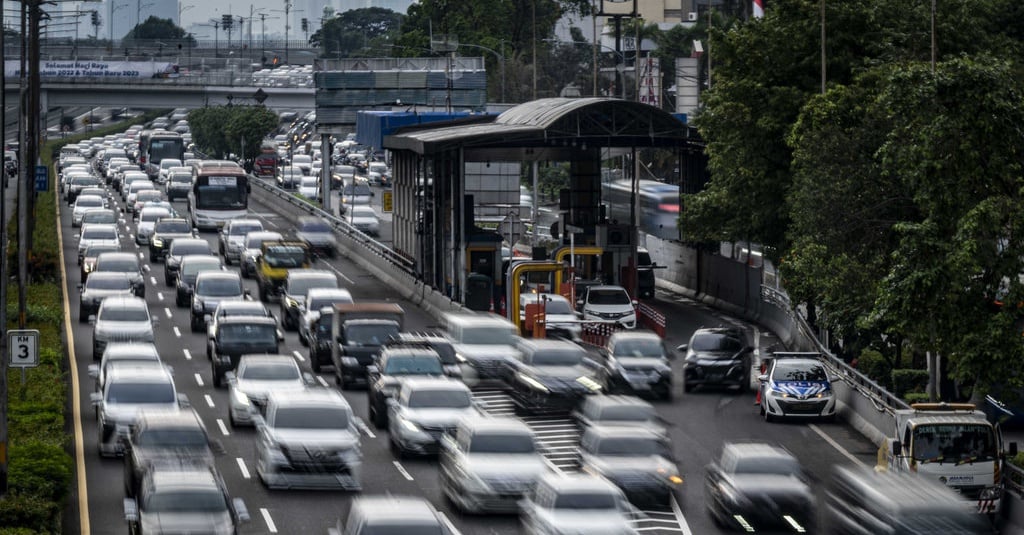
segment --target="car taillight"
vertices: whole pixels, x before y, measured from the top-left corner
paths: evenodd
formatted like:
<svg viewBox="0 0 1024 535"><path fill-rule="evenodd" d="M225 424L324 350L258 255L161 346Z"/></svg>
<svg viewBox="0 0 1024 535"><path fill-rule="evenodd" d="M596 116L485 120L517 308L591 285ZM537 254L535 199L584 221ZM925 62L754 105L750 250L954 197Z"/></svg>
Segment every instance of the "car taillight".
<svg viewBox="0 0 1024 535"><path fill-rule="evenodd" d="M678 212L679 208L678 204L664 203L658 205L658 210L665 212Z"/></svg>

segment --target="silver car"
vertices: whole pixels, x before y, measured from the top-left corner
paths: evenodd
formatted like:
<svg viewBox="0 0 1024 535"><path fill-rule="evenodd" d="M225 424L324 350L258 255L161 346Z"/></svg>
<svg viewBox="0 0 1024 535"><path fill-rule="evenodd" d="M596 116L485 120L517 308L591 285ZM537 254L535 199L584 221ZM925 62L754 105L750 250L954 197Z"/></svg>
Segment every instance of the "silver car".
<svg viewBox="0 0 1024 535"><path fill-rule="evenodd" d="M89 320L93 327L92 344L93 360L99 360L109 342L154 342L154 328L155 318L151 317L144 299L137 297L123 297L116 296L104 298L95 316L90 316Z"/></svg>
<svg viewBox="0 0 1024 535"><path fill-rule="evenodd" d="M105 272L95 274L87 279L84 283L79 285L80 295L79 322L86 322L90 316L96 313L103 299L112 296L134 296L134 287L131 279L126 273Z"/></svg>
<svg viewBox="0 0 1024 535"><path fill-rule="evenodd" d="M270 241L279 241L283 239L283 235L277 232L264 231L258 232L251 232L245 235L243 249L241 255L241 274L243 278L248 278L255 275L257 258L262 254L261 247L262 243Z"/></svg>
<svg viewBox="0 0 1024 535"><path fill-rule="evenodd" d="M140 209L136 231L135 243L139 245L148 245L156 223L159 219L167 217L173 217L172 211L163 207L148 206Z"/></svg>
<svg viewBox="0 0 1024 535"><path fill-rule="evenodd" d="M251 519L242 498L230 498L221 478L214 469L206 467L170 467L161 466L146 473L140 484L137 498L124 498L124 516L129 525L129 532L134 534L199 533L214 535L232 535L238 533L238 525Z"/></svg>
<svg viewBox="0 0 1024 535"><path fill-rule="evenodd" d="M111 456L123 454L123 442L141 409L175 412L188 405L184 396L177 393L170 371L162 366L144 365L146 366L114 366L107 375L102 390L92 393L90 398L97 411L98 425L98 449L101 456Z"/></svg>
<svg viewBox="0 0 1024 535"><path fill-rule="evenodd" d="M367 205L354 205L351 209L346 217L350 224L358 230L370 236L379 237L380 229L380 223L379 218L373 208Z"/></svg>
<svg viewBox="0 0 1024 535"><path fill-rule="evenodd" d="M523 534L578 533L592 535L621 535L638 533L630 522L639 516L618 488L603 478L590 475L564 474L549 474L540 478L535 489L521 504L520 517Z"/></svg>
<svg viewBox="0 0 1024 535"><path fill-rule="evenodd" d="M673 460L669 440L656 431L633 427L593 426L584 431L580 444L580 463L583 470L607 478L619 487L634 504L663 506L669 504L675 490L683 481Z"/></svg>
<svg viewBox="0 0 1024 535"><path fill-rule="evenodd" d="M138 365L155 364L162 363L154 343L113 343L108 345L99 364L89 364L88 369L89 376L96 380L96 391L102 390L109 371L115 366L126 363Z"/></svg>
<svg viewBox="0 0 1024 535"><path fill-rule="evenodd" d="M252 416L254 412L262 412L271 392L301 391L313 383L312 376L307 373L303 374L294 358L288 355L244 355L240 359L235 371L230 371L225 374L229 391L229 421L233 426L252 425Z"/></svg>
<svg viewBox="0 0 1024 535"><path fill-rule="evenodd" d="M407 454L416 454L425 455L437 453L442 435L453 430L462 418L480 415L471 399L470 389L462 382L441 378L416 377L404 379L396 396L387 400L389 432L392 448L400 456Z"/></svg>
<svg viewBox="0 0 1024 535"><path fill-rule="evenodd" d="M302 392L271 392L267 401L265 418L254 414L257 430L256 469L261 481L269 488L329 488L351 490L361 490L361 458L360 437L352 410L345 398L337 390L315 389Z"/></svg>
<svg viewBox="0 0 1024 535"><path fill-rule="evenodd" d="M84 215L87 211L98 209L103 209L107 208L107 203L104 198L96 195L79 195L76 199L72 212L72 226L77 227L81 226Z"/></svg>
<svg viewBox="0 0 1024 535"><path fill-rule="evenodd" d="M327 535L371 535L401 533L410 535L419 534L442 535L460 535L460 531L455 528L445 515L436 509L427 499L417 496L398 496L388 493L388 495L363 496L354 499L345 519L339 519L335 527L328 528Z"/></svg>
<svg viewBox="0 0 1024 535"><path fill-rule="evenodd" d="M264 230L263 224L259 220L253 219L236 219L226 223L219 235L219 253L224 256L225 264L229 265L233 262L240 262L244 248L244 243L246 235L251 232L258 232Z"/></svg>
<svg viewBox="0 0 1024 535"><path fill-rule="evenodd" d="M347 289L341 288L312 288L307 292L305 309L300 316L298 323L299 339L304 346L309 346L313 336L312 327L320 317L322 308L344 303L354 303L353 297Z"/></svg>
<svg viewBox="0 0 1024 535"><path fill-rule="evenodd" d="M82 227L78 243L78 265L81 265L86 250L90 245L101 244L120 245L120 236L116 224L89 224Z"/></svg>
<svg viewBox="0 0 1024 535"><path fill-rule="evenodd" d="M460 421L453 434L443 434L440 444L439 465L440 481L443 494L462 511L475 512L513 513L518 511L518 503L535 485L539 477L550 470L541 454L533 431L520 420L512 418L468 418Z"/></svg>

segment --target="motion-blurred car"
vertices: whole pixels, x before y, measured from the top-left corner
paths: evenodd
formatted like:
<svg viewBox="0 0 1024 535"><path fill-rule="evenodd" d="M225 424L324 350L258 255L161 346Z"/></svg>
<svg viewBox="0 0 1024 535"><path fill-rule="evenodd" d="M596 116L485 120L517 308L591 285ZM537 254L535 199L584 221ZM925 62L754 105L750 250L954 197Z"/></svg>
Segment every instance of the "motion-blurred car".
<svg viewBox="0 0 1024 535"><path fill-rule="evenodd" d="M80 277L82 281L85 281L94 269L96 260L99 254L106 252L121 252L120 245L110 244L98 244L88 247L84 253L80 271Z"/></svg>
<svg viewBox="0 0 1024 535"><path fill-rule="evenodd" d="M264 242L271 242L284 240L281 233L269 231L247 233L244 238L240 262L241 266L240 272L243 278L249 278L255 275L257 258L263 253L261 247Z"/></svg>
<svg viewBox="0 0 1024 535"><path fill-rule="evenodd" d="M672 370L662 340L656 333L645 331L619 331L611 334L601 352L603 384L607 385L609 391L656 397L667 400L671 400L673 391Z"/></svg>
<svg viewBox="0 0 1024 535"><path fill-rule="evenodd" d="M580 463L583 471L602 476L618 486L633 504L661 506L669 504L675 490L683 481L673 459L670 443L664 435L652 430L635 427L617 427L591 426L584 431L580 444Z"/></svg>
<svg viewBox="0 0 1024 535"><path fill-rule="evenodd" d="M231 498L222 479L213 468L199 469L166 468L162 467L148 472L140 484L137 498L124 498L124 513L131 534L138 535L148 535L174 533L198 533L222 535L237 534L239 525L251 519L242 498Z"/></svg>
<svg viewBox="0 0 1024 535"><path fill-rule="evenodd" d="M102 209L107 208L106 200L102 197L95 195L81 195L77 197L72 210L72 226L77 227L81 226L85 213L95 209Z"/></svg>
<svg viewBox="0 0 1024 535"><path fill-rule="evenodd" d="M158 351L153 343L127 342L129 343L112 343L107 345L99 364L88 364L88 374L96 380L96 391L103 391L106 376L113 367L121 365L142 365L151 364L162 365Z"/></svg>
<svg viewBox="0 0 1024 535"><path fill-rule="evenodd" d="M520 320L526 322L526 309L528 305L538 305L542 303L545 316L545 338L557 338L575 341L581 340L582 329L579 315L565 297L561 295L548 293L523 293L520 297Z"/></svg>
<svg viewBox="0 0 1024 535"><path fill-rule="evenodd" d="M512 513L518 512L518 503L534 487L541 476L549 471L532 430L523 422L514 418L468 418L459 422L453 433L443 435L440 443L439 468L441 488L445 496L462 511L478 513L483 512Z"/></svg>
<svg viewBox="0 0 1024 535"><path fill-rule="evenodd" d="M632 521L639 517L638 513L616 486L603 478L590 475L552 473L542 476L535 487L520 504L520 519L523 533L534 535L561 533L572 533L602 535L625 535L638 533L633 527Z"/></svg>
<svg viewBox="0 0 1024 535"><path fill-rule="evenodd" d="M373 365L367 366L368 417L377 428L384 428L387 424L387 400L395 396L403 379L412 376L442 376L444 371L439 357L433 349L426 345L407 344L403 346L383 346Z"/></svg>
<svg viewBox="0 0 1024 535"><path fill-rule="evenodd" d="M132 281L125 273L99 273L88 278L85 283L79 285L80 293L79 322L88 322L89 316L96 314L102 300L110 296L134 296L134 290Z"/></svg>
<svg viewBox="0 0 1024 535"><path fill-rule="evenodd" d="M90 210L83 214L83 218L80 225L93 224L116 224L118 221L118 215L116 211L109 209L96 209Z"/></svg>
<svg viewBox="0 0 1024 535"><path fill-rule="evenodd" d="M271 392L267 401L265 417L254 416L257 428L256 471L262 482L269 488L332 488L357 491L361 489L361 458L360 437L351 408L339 391L324 389L312 389L302 392Z"/></svg>
<svg viewBox="0 0 1024 535"><path fill-rule="evenodd" d="M159 202L165 202L166 200L163 192L153 189L155 190L147 190L139 191L136 195L130 211L137 216L142 208L144 206L150 203Z"/></svg>
<svg viewBox="0 0 1024 535"><path fill-rule="evenodd" d="M337 276L332 271L313 269L290 269L281 290L281 313L282 327L287 331L297 330L302 316L306 310L306 299L310 291L317 288L332 289L340 288Z"/></svg>
<svg viewBox="0 0 1024 535"><path fill-rule="evenodd" d="M182 257L176 280L175 302L178 307L183 307L188 306L191 301L194 286L197 276L204 271L221 271L225 269L218 257L210 255L201 255L186 255Z"/></svg>
<svg viewBox="0 0 1024 535"><path fill-rule="evenodd" d="M143 410L138 416L124 442L125 470L124 487L126 497L133 497L137 495L141 482L147 472L161 466L198 468L213 467L215 452L223 453L223 447L218 441L210 438L198 414L191 409L169 413L162 411L155 412Z"/></svg>
<svg viewBox="0 0 1024 535"><path fill-rule="evenodd" d="M166 186L166 191L168 200L173 201L180 198L187 198L191 190L193 177L191 172L172 171L168 173L168 180Z"/></svg>
<svg viewBox="0 0 1024 535"><path fill-rule="evenodd" d="M339 212L345 215L351 207L357 205L369 205L374 194L365 182L354 181L346 184L342 187L339 206Z"/></svg>
<svg viewBox="0 0 1024 535"><path fill-rule="evenodd" d="M312 253L333 258L336 256L337 248L337 242L332 227L318 217L310 216L303 216L298 218L294 233L297 240L305 242Z"/></svg>
<svg viewBox="0 0 1024 535"><path fill-rule="evenodd" d="M230 265L234 262L240 262L244 248L244 243L246 235L252 232L258 232L264 230L262 222L256 219L236 219L227 222L219 234L219 253L223 255L225 264Z"/></svg>
<svg viewBox="0 0 1024 535"><path fill-rule="evenodd" d="M307 373L302 373L295 359L289 355L251 355L242 355L234 372L226 372L225 377L228 384L229 396L229 421L232 426L253 425L253 413L262 413L266 406L267 400L271 392L291 392L304 390L313 383L312 376Z"/></svg>
<svg viewBox="0 0 1024 535"><path fill-rule="evenodd" d="M441 334L428 332L401 332L396 337L384 343L384 347L398 347L406 345L425 345L434 350L440 359L444 370L444 375L455 378L462 378L462 368L458 359L451 341Z"/></svg>
<svg viewBox="0 0 1024 535"><path fill-rule="evenodd" d="M780 530L796 533L813 532L816 517L815 496L797 459L785 449L768 444L752 443L726 443L719 458L707 467L704 482L707 509L716 522L731 529L750 532Z"/></svg>
<svg viewBox="0 0 1024 535"><path fill-rule="evenodd" d="M367 235L375 237L379 236L380 232L380 220L373 208L368 205L353 205L345 217L353 227Z"/></svg>
<svg viewBox="0 0 1024 535"><path fill-rule="evenodd" d="M123 454L123 441L130 431L141 409L174 413L188 406L187 400L178 394L169 370L160 366L144 365L146 366L116 366L108 371L102 391L91 393L90 398L97 411L98 433L97 447L101 456L111 456Z"/></svg>
<svg viewBox="0 0 1024 535"><path fill-rule="evenodd" d="M320 196L320 177L315 175L301 177L298 188L298 194L310 200L319 200Z"/></svg>
<svg viewBox="0 0 1024 535"><path fill-rule="evenodd" d="M751 361L753 348L745 343L743 332L737 328L702 328L695 331L687 344L680 345L677 350L685 353L683 368L683 389L685 393L697 386L710 385L736 387L742 392L750 386Z"/></svg>
<svg viewBox="0 0 1024 535"><path fill-rule="evenodd" d="M518 407L529 412L572 410L588 395L600 393L602 389L597 372L596 364L588 358L586 351L575 343L563 340L521 339L516 347L519 355L506 361L502 378L509 387L511 398Z"/></svg>
<svg viewBox="0 0 1024 535"><path fill-rule="evenodd" d="M410 453L426 455L436 453L438 449L438 442L443 434L452 430L460 419L478 414L474 404L468 387L463 383L447 379L418 377L404 379L396 396L388 399L388 418L390 441L393 451L400 456Z"/></svg>
<svg viewBox="0 0 1024 535"><path fill-rule="evenodd" d="M93 263L91 273L114 273L123 274L128 277L132 284L134 294L138 297L145 298L145 291L144 268L141 262L137 256L131 253L118 251L114 252L100 252Z"/></svg>
<svg viewBox="0 0 1024 535"><path fill-rule="evenodd" d="M218 388L223 387L226 373L235 370L242 356L254 354L277 354L279 348L280 336L276 323L273 318L253 316L229 316L218 318L215 329L207 342L208 347L207 352L211 362L211 372L213 385Z"/></svg>
<svg viewBox="0 0 1024 535"><path fill-rule="evenodd" d="M337 304L354 302L352 295L346 288L311 288L307 293L304 310L298 321L299 340L302 345L309 347L314 335L312 329L321 314L321 309Z"/></svg>
<svg viewBox="0 0 1024 535"><path fill-rule="evenodd" d="M460 535L459 531L454 527L444 514L440 512L425 498L410 496L395 496L390 494L383 496L362 496L353 500L346 520L339 519L335 527L327 529L328 535L374 535L398 533L412 535Z"/></svg>
<svg viewBox="0 0 1024 535"><path fill-rule="evenodd" d="M604 396L588 396L572 415L583 428L598 426L631 427L653 431L664 437L668 437L665 421L658 415L654 406L649 403L634 396L618 395L606 395Z"/></svg>
<svg viewBox="0 0 1024 535"><path fill-rule="evenodd" d="M103 299L96 314L89 317L89 322L93 325L92 344L92 352L93 360L98 360L102 355L107 344L113 342L154 342L154 331L153 326L155 319L151 317L144 298L132 297L111 296Z"/></svg>
<svg viewBox="0 0 1024 535"><path fill-rule="evenodd" d="M767 371L758 377L761 393L759 408L766 421L771 421L777 418L834 418L836 414L836 401L831 384L831 380L822 362L808 354L794 354L776 353L766 360Z"/></svg>

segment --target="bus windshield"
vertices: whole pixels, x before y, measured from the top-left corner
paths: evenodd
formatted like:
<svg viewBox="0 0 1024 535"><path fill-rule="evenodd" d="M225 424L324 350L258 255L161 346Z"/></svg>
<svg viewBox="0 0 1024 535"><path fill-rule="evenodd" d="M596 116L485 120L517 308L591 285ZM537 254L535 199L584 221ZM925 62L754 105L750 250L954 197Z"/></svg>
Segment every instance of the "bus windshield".
<svg viewBox="0 0 1024 535"><path fill-rule="evenodd" d="M913 430L912 440L914 460L924 463L949 463L964 464L995 460L997 456L995 438L991 426L983 424L938 423L917 425Z"/></svg>
<svg viewBox="0 0 1024 535"><path fill-rule="evenodd" d="M245 186L237 183L233 184L215 184L211 179L211 183L207 184L197 185L195 189L196 197L196 207L199 209L241 209L247 207L247 192Z"/></svg>
<svg viewBox="0 0 1024 535"><path fill-rule="evenodd" d="M149 146L149 161L155 165L165 158L181 159L184 151L184 147L183 140L179 138L168 138L164 139L151 139Z"/></svg>

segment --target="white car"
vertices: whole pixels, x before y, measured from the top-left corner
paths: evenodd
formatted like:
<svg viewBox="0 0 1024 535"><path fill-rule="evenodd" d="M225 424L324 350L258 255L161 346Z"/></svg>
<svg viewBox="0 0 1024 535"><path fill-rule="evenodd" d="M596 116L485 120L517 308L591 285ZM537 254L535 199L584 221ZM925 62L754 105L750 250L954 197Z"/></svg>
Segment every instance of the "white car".
<svg viewBox="0 0 1024 535"><path fill-rule="evenodd" d="M311 200L319 200L320 196L320 176L310 175L312 176L303 176L300 181L298 192L301 196Z"/></svg>
<svg viewBox="0 0 1024 535"><path fill-rule="evenodd" d="M159 219L173 217L172 211L166 207L158 206L146 206L139 211L139 218L136 230L135 242L139 245L148 245L156 223Z"/></svg>
<svg viewBox="0 0 1024 535"><path fill-rule="evenodd" d="M473 403L469 387L461 381L456 381L445 378L421 377L410 377L403 380L399 390L394 397L387 400L389 432L392 448L401 455L408 453L427 455L438 452L441 436L453 429L462 418L480 415Z"/></svg>
<svg viewBox="0 0 1024 535"><path fill-rule="evenodd" d="M84 215L87 211L95 209L102 209L107 207L107 203L102 197L94 195L81 195L76 198L72 212L72 226L75 227L81 226Z"/></svg>
<svg viewBox="0 0 1024 535"><path fill-rule="evenodd" d="M157 178L157 182L161 184L166 183L169 170L175 167L183 167L183 164L181 160L172 158L164 158L160 161L160 165Z"/></svg>
<svg viewBox="0 0 1024 535"><path fill-rule="evenodd" d="M120 237L116 224L89 224L83 226L79 237L78 248L78 265L81 265L85 250L92 245L107 244L116 246L120 245Z"/></svg>
<svg viewBox="0 0 1024 535"><path fill-rule="evenodd" d="M304 345L308 347L313 335L312 328L321 315L321 309L337 304L354 302L352 295L346 288L311 288L307 293L305 302L306 306L304 311L300 317L298 322L299 340Z"/></svg>
<svg viewBox="0 0 1024 535"><path fill-rule="evenodd" d="M831 386L831 379L821 360L804 356L788 356L784 353L775 353L767 362L767 372L758 377L761 392L759 408L766 421L784 418L834 418L836 414L836 399Z"/></svg>
<svg viewBox="0 0 1024 535"><path fill-rule="evenodd" d="M226 372L225 376L229 389L229 421L232 426L252 425L254 412L265 410L267 400L271 392L282 392L301 391L313 383L312 375L302 373L295 359L289 355L259 355L254 354L241 356L235 371Z"/></svg>
<svg viewBox="0 0 1024 535"><path fill-rule="evenodd" d="M358 230L366 234L374 237L379 236L380 228L380 223L379 218L371 206L367 205L353 205L349 211L347 218L350 224Z"/></svg>
<svg viewBox="0 0 1024 535"><path fill-rule="evenodd" d="M640 533L633 527L633 521L640 516L618 487L600 476L576 474L548 474L540 478L536 487L521 504L520 517L523 532L527 534L580 533L599 535L619 535Z"/></svg>
<svg viewBox="0 0 1024 535"><path fill-rule="evenodd" d="M525 293L520 295L520 322L526 322L526 306L532 304L540 304L542 298L543 300L545 319L545 328L546 336L550 338L563 338L574 341L580 340L582 332L579 315L572 307L568 299L561 295L548 293L539 294Z"/></svg>
<svg viewBox="0 0 1024 535"><path fill-rule="evenodd" d="M620 286L604 285L588 286L577 302L584 320L615 322L628 329L634 329L637 325L636 303L630 297L626 290Z"/></svg>

